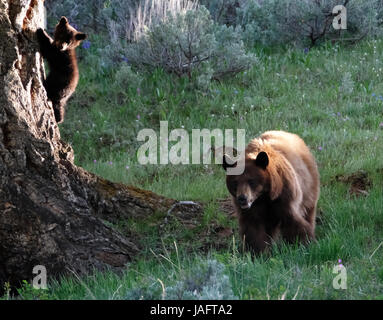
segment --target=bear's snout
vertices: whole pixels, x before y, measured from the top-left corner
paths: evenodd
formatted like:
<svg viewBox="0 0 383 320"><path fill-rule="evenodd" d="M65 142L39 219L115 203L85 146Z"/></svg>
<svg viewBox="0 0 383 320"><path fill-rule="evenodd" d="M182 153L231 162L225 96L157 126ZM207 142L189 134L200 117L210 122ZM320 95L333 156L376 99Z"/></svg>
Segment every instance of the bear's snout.
<svg viewBox="0 0 383 320"><path fill-rule="evenodd" d="M54 44L57 48L57 49L61 51L65 51L68 47L68 44L63 42L57 41L55 41Z"/></svg>
<svg viewBox="0 0 383 320"><path fill-rule="evenodd" d="M246 196L242 194L241 195L237 197L238 204L240 205L241 209L249 209L251 206L251 202L249 202Z"/></svg>

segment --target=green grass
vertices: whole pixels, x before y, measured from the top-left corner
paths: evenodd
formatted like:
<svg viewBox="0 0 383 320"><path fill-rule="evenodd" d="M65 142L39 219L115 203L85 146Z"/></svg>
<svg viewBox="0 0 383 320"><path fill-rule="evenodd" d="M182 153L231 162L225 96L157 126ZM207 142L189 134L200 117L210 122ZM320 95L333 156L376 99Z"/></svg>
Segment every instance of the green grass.
<svg viewBox="0 0 383 320"><path fill-rule="evenodd" d="M368 40L351 47L324 45L305 54L299 49L283 49L273 51L255 50L260 62L252 69L224 82L213 82L207 91L196 90L187 79L181 79L158 70L152 74L144 74L138 91L134 82L125 87L115 81L115 71L103 69L95 57L97 42L93 42L89 53L82 48L81 79L76 93L70 103L65 122L61 127L62 138L74 146L77 164L92 172L111 180L134 185L178 200L195 200L203 203L205 208L200 224L192 228L173 221L160 228L165 216L160 213L143 221L122 221L117 227L123 234L127 230L139 237L143 249L141 255L120 276L112 272L98 273L80 280L75 277L69 277L52 283L44 298L53 299L123 299L131 297L161 298L163 293L160 280L167 289L188 278L194 267L211 258L224 264L224 275L228 276L233 294L240 299L383 299L383 246L379 247L383 240L383 99L378 97L383 94L383 41ZM144 128L151 128L158 131L161 120L169 120L169 130L182 127L191 133L191 129L238 128L245 129L247 142L267 130L285 130L299 134L310 147L318 163L321 177L321 191L316 232L318 241L306 247L282 244L273 248L272 254L253 259L243 252L238 237L237 223L224 212L217 203L217 199L228 198L224 172L218 165L160 165L142 166L137 163L136 153L140 144L136 139L138 131ZM367 190L368 194L359 196L349 194L350 184L336 178L349 176L360 171L366 172L371 185ZM331 284L335 276L331 271L341 258L348 275L347 290L334 290ZM220 238L220 246L215 245L216 228L234 228L234 235ZM352 84L343 81L347 72L351 74ZM32 298L35 294L26 288L25 298Z"/></svg>

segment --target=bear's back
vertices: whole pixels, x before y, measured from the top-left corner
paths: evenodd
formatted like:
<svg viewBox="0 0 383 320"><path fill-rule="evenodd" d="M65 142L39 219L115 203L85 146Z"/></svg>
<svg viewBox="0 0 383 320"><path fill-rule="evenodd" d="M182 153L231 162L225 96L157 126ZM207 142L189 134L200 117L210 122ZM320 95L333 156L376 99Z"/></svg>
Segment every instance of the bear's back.
<svg viewBox="0 0 383 320"><path fill-rule="evenodd" d="M312 203L316 203L319 196L319 174L315 159L314 158L306 144L298 135L282 131L268 131L263 134L259 138L263 143L268 145L283 155L289 162L296 172L303 194L303 199L304 205L309 207Z"/></svg>
<svg viewBox="0 0 383 320"><path fill-rule="evenodd" d="M263 134L260 137L264 144L267 144L275 150L283 154L289 161L294 168L294 169L298 169L302 161L307 165L311 166L313 163L315 166L315 161L310 151L304 142L298 135L283 131L268 131Z"/></svg>

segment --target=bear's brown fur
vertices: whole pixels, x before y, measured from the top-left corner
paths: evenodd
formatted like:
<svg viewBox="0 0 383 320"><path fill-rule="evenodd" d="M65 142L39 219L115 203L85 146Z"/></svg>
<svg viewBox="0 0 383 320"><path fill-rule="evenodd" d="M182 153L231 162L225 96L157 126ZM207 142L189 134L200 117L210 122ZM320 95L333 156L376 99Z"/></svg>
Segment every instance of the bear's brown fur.
<svg viewBox="0 0 383 320"><path fill-rule="evenodd" d="M250 142L245 151L245 171L240 175L226 175L226 183L233 200L233 204L239 220L240 234L249 249L256 253L261 252L280 236L287 242L299 241L304 243L315 238L314 232L317 202L319 195L319 174L315 160L302 139L296 135L282 131L268 131ZM230 165L226 155L222 164L225 169L236 164Z"/></svg>

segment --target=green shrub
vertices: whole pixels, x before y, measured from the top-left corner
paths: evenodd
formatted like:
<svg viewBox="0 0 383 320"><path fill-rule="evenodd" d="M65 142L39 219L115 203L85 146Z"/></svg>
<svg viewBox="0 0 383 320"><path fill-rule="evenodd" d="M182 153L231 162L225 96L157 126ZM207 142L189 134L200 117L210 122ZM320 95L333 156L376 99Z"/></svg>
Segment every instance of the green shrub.
<svg viewBox="0 0 383 320"><path fill-rule="evenodd" d="M137 76L144 71L151 71L160 68L179 77L186 76L192 80L192 85L204 91L209 88L212 79L220 79L248 69L257 62L255 55L246 51L245 43L248 48L260 43L267 46L293 43L306 46L315 45L324 39L345 38L359 39L367 35L373 36L381 33L382 5L378 0L351 0L347 2L348 14L347 31L335 31L332 27L332 17L327 16L339 0L227 0L199 1L207 5L209 10L195 1L171 0L132 0L128 1L100 0L91 3L82 1L65 0L61 2L55 1L47 3L49 19L58 19L60 15L67 15L76 27L90 29L88 47L78 48L79 59L84 58L92 67L86 76L103 78L113 69L119 70L116 76L122 89L128 88L130 83L135 83L139 87ZM339 89L344 93L350 92L346 77ZM127 65L139 72L134 73ZM53 27L56 21L48 25ZM98 29L92 29L96 24Z"/></svg>
<svg viewBox="0 0 383 320"><path fill-rule="evenodd" d="M173 286L166 288L166 298L170 300L174 299L177 300L233 300L238 298L233 293L230 281L228 275L225 274L225 266L221 263L215 260L209 260L199 265L194 266L187 275Z"/></svg>
<svg viewBox="0 0 383 320"><path fill-rule="evenodd" d="M139 88L143 80L143 77L138 73L133 71L130 66L126 64L122 64L115 74L115 84L123 88L133 87L135 88Z"/></svg>
<svg viewBox="0 0 383 320"><path fill-rule="evenodd" d="M236 25L237 21L237 9L242 5L248 1L246 0L199 0L200 4L204 5L209 11L212 17L217 23L221 24L232 25Z"/></svg>
<svg viewBox="0 0 383 320"><path fill-rule="evenodd" d="M32 285L25 280L24 281L23 279L21 288L17 289L17 291L20 297L20 299L27 300L47 300L49 296L47 290L45 289L37 289L32 286L34 285Z"/></svg>
<svg viewBox="0 0 383 320"><path fill-rule="evenodd" d="M96 33L106 31L105 24L106 26L106 18L104 14L104 9L108 6L109 2L108 0L95 0L91 1L83 0L63 0L59 1L46 1L45 5L47 9L48 26L51 31L57 22L58 22L61 16L66 16L74 27L84 31L92 31Z"/></svg>
<svg viewBox="0 0 383 320"><path fill-rule="evenodd" d="M261 43L264 45L268 45L288 43L310 44L312 46L324 39L336 39L343 36L357 40L362 38L367 35L374 36L381 32L382 2L377 0L352 0L343 2L347 10L347 30L335 30L332 25L334 17L332 13L333 8L337 5L342 4L339 0L269 0L265 1L257 0L247 0L238 10L238 22L242 27L244 40L249 44Z"/></svg>
<svg viewBox="0 0 383 320"><path fill-rule="evenodd" d="M267 1L261 3L255 0L248 0L238 10L238 24L242 26L243 32L242 36L246 44L251 45L258 43L265 45L271 45L286 42L286 33L281 31L283 28L283 15L286 11L285 0L277 1L273 0Z"/></svg>
<svg viewBox="0 0 383 320"><path fill-rule="evenodd" d="M215 260L207 259L198 262L185 272L181 272L176 275L177 280L172 286L164 286L160 292L159 287L159 283L154 284L144 287L130 289L126 294L125 299L130 300L145 299L143 300L158 299L163 298L167 300L233 300L239 298L234 295L229 277L225 273L225 265Z"/></svg>
<svg viewBox="0 0 383 320"><path fill-rule="evenodd" d="M245 70L255 63L255 58L253 54L246 53L239 29L214 23L207 9L202 6L195 9L168 15L166 19L152 23L151 27L147 30L134 42L127 44L123 50L123 55L134 65L140 68L153 69L160 67L169 72L180 76L187 75L190 79L194 75L201 80L201 75L206 82L211 78L219 79L227 75L234 74Z"/></svg>

